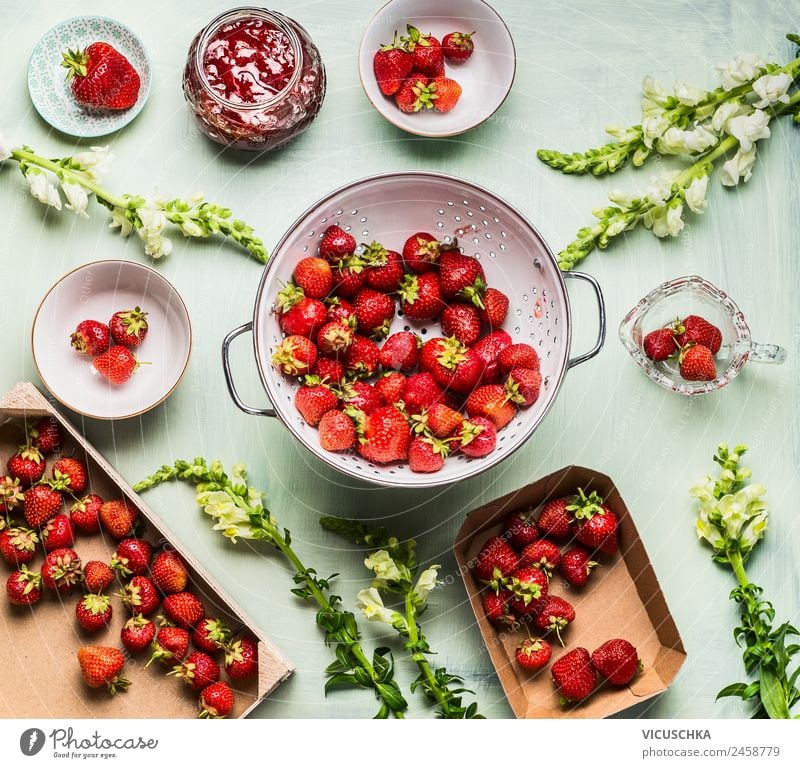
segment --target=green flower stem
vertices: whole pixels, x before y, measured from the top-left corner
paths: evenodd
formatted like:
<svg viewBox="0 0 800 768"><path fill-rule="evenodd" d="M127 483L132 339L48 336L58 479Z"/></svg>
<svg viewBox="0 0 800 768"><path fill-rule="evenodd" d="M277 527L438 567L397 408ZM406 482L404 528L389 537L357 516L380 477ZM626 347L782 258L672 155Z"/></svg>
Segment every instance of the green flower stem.
<svg viewBox="0 0 800 768"><path fill-rule="evenodd" d="M742 588L743 587L750 583L745 571L744 562L741 553L737 550L728 550L726 553L733 572Z"/></svg>

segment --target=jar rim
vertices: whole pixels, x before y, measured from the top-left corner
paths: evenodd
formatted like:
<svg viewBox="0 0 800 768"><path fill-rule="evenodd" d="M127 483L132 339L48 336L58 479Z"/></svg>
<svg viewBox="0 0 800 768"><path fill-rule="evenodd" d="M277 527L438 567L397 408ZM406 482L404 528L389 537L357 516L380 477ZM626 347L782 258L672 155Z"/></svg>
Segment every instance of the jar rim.
<svg viewBox="0 0 800 768"><path fill-rule="evenodd" d="M288 22L287 18L278 12L255 6L243 6L224 11L209 22L203 30L195 52L195 66L199 76L200 83L206 92L223 106L238 110L260 110L271 106L283 100L287 93L293 90L300 78L303 65L304 54L298 35ZM256 103L246 104L223 97L211 87L206 75L203 58L211 37L224 23L241 16L258 18L271 22L288 37L295 57L296 65L290 81L277 93Z"/></svg>

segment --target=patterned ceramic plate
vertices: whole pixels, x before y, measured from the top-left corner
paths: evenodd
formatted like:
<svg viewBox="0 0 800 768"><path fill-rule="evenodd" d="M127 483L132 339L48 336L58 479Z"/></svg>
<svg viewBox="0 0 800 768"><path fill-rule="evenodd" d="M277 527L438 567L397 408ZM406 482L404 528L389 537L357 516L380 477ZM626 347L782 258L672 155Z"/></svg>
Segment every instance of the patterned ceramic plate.
<svg viewBox="0 0 800 768"><path fill-rule="evenodd" d="M28 74L29 90L34 106L45 121L58 130L76 137L94 137L106 135L123 127L136 117L148 98L151 86L151 73L149 60L141 40L132 30L117 21L99 16L84 16L63 21L46 33L37 44L30 58ZM126 111L91 110L81 106L73 96L65 76L67 71L61 66L62 52L67 49L83 48L97 41L110 43L128 59L140 75L141 81L139 97L135 105Z"/></svg>

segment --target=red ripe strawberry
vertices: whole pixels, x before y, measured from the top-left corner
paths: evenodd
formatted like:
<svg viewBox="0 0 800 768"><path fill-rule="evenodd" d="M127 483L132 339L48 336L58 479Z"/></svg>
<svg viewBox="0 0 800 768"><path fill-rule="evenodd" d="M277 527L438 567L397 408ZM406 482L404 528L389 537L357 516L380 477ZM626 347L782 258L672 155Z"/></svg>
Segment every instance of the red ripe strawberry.
<svg viewBox="0 0 800 768"><path fill-rule="evenodd" d="M436 77L444 73L444 60L441 45L438 39L429 34L423 34L415 27L407 24L407 37L402 38L407 48L413 55L413 69L431 77Z"/></svg>
<svg viewBox="0 0 800 768"><path fill-rule="evenodd" d="M152 556L152 547L148 542L137 538L124 538L118 544L115 553L112 557L111 567L124 577L131 576L142 576L148 573Z"/></svg>
<svg viewBox="0 0 800 768"><path fill-rule="evenodd" d="M684 347L691 342L708 348L714 356L721 348L722 336L720 330L702 317L695 315L689 315L681 321L676 321L673 327L678 345Z"/></svg>
<svg viewBox="0 0 800 768"><path fill-rule="evenodd" d="M310 372L317 359L317 349L308 337L297 335L292 335L283 339L274 352L272 358L273 364L288 376L302 376Z"/></svg>
<svg viewBox="0 0 800 768"><path fill-rule="evenodd" d="M463 425L463 418L461 413L440 402L435 402L427 409L419 414L412 416L413 429L417 433L428 433L437 438L443 439L452 436Z"/></svg>
<svg viewBox="0 0 800 768"><path fill-rule="evenodd" d="M523 343L517 343L506 347L501 350L497 357L498 363L502 374L507 375L515 368L522 368L529 369L536 371L540 371L540 362L538 354L534 348L527 344Z"/></svg>
<svg viewBox="0 0 800 768"><path fill-rule="evenodd" d="M36 485L26 491L24 495L24 515L28 525L33 528L38 528L42 526L59 512L63 503L63 497L59 492L47 485Z"/></svg>
<svg viewBox="0 0 800 768"><path fill-rule="evenodd" d="M405 403L406 412L413 415L429 409L433 404L440 401L443 395L442 389L430 373L424 372L407 377L401 400Z"/></svg>
<svg viewBox="0 0 800 768"><path fill-rule="evenodd" d="M562 554L562 561L560 567L560 571L564 578L570 583L575 586L583 586L586 582L592 570L598 563L592 560L589 552L581 546L576 546L571 548Z"/></svg>
<svg viewBox="0 0 800 768"><path fill-rule="evenodd" d="M431 473L439 471L443 468L445 460L449 454L449 449L446 443L434 437L417 436L411 442L408 453L409 467L413 472L422 473Z"/></svg>
<svg viewBox="0 0 800 768"><path fill-rule="evenodd" d="M95 370L112 384L119 385L127 382L141 365L127 347L120 345L114 345L106 352L95 358L92 364Z"/></svg>
<svg viewBox="0 0 800 768"><path fill-rule="evenodd" d="M353 254L356 248L356 241L354 237L337 225L331 225L325 231L320 243L318 252L320 257L325 259L332 264L337 264L343 260L346 256Z"/></svg>
<svg viewBox="0 0 800 768"><path fill-rule="evenodd" d="M107 686L110 693L114 694L130 685L130 682L121 676L125 661L124 655L119 649L111 647L87 646L79 648L77 655L78 660L84 681L90 688L98 688Z"/></svg>
<svg viewBox="0 0 800 768"><path fill-rule="evenodd" d="M118 499L105 502L101 505L98 516L104 530L110 534L113 538L122 539L132 535L138 518L138 510L131 503L124 499Z"/></svg>
<svg viewBox="0 0 800 768"><path fill-rule="evenodd" d="M404 44L398 43L396 34L391 44L381 46L374 56L373 61L373 70L380 89L384 96L392 96L398 91L413 68L414 60L413 54L408 51Z"/></svg>
<svg viewBox="0 0 800 768"><path fill-rule="evenodd" d="M439 260L440 270L440 284L443 297L451 301L459 299L471 302L477 307L482 308L482 295L486 288L486 284L484 271L479 261L473 257L461 253L455 250L442 252Z"/></svg>
<svg viewBox="0 0 800 768"><path fill-rule="evenodd" d="M597 683L597 676L595 671L592 667L588 650L582 647L577 647L563 655L552 664L551 671L553 681L564 702L579 701L589 696L593 691Z"/></svg>
<svg viewBox="0 0 800 768"><path fill-rule="evenodd" d="M474 417L464 421L460 435L461 439L460 448L461 452L470 458L480 458L489 454L495 449L497 441L497 431L493 422L483 417Z"/></svg>
<svg viewBox="0 0 800 768"><path fill-rule="evenodd" d="M713 381L717 376L713 353L707 347L700 345L691 345L681 351L679 359L679 368L681 377L689 381Z"/></svg>
<svg viewBox="0 0 800 768"><path fill-rule="evenodd" d="M413 72L394 95L396 105L404 113L412 114L425 109L431 109L433 105L433 91L429 86L429 78L418 72Z"/></svg>
<svg viewBox="0 0 800 768"><path fill-rule="evenodd" d="M456 337L463 345L470 346L477 341L481 333L481 322L478 310L474 305L457 302L449 306L442 312L441 321L442 332L449 337Z"/></svg>
<svg viewBox="0 0 800 768"><path fill-rule="evenodd" d="M344 364L341 360L326 357L320 355L312 368L312 375L329 384L336 384L341 383L345 376L345 371Z"/></svg>
<svg viewBox="0 0 800 768"><path fill-rule="evenodd" d="M0 475L0 515L8 514L21 505L24 500L24 495L22 491L22 485L19 478L15 478L5 475Z"/></svg>
<svg viewBox="0 0 800 768"><path fill-rule="evenodd" d="M13 567L17 567L32 561L36 555L36 546L39 541L39 536L33 531L20 527L10 527L0 531L0 554L7 564Z"/></svg>
<svg viewBox="0 0 800 768"><path fill-rule="evenodd" d="M255 641L249 638L242 638L231 643L226 650L225 663L225 670L232 680L240 680L248 678L256 674L258 670L258 647Z"/></svg>
<svg viewBox="0 0 800 768"><path fill-rule="evenodd" d="M486 418L493 422L498 431L507 425L517 415L517 410L514 404L510 402L508 394L503 386L494 384L479 386L468 398L466 404L466 411L470 418L481 416Z"/></svg>
<svg viewBox="0 0 800 768"><path fill-rule="evenodd" d="M60 593L69 592L82 578L82 563L74 549L63 548L47 554L43 563L41 573L43 582L48 588Z"/></svg>
<svg viewBox="0 0 800 768"><path fill-rule="evenodd" d="M103 502L102 498L94 494L91 494L75 502L70 509L70 517L73 527L82 533L91 534L97 533L100 529L99 512Z"/></svg>
<svg viewBox="0 0 800 768"><path fill-rule="evenodd" d="M88 592L99 594L106 591L114 581L115 577L114 572L110 566L102 561L94 560L88 562L84 565L83 576L85 586Z"/></svg>
<svg viewBox="0 0 800 768"><path fill-rule="evenodd" d="M676 353L678 349L675 338L675 334L673 328L662 328L651 332L646 335L643 341L643 349L646 356L652 360L657 361L662 361L667 359Z"/></svg>
<svg viewBox="0 0 800 768"><path fill-rule="evenodd" d="M85 462L76 458L61 458L54 463L52 469L52 475L54 480L60 483L63 483L63 487L74 494L80 494L84 492L88 485L88 469Z"/></svg>
<svg viewBox="0 0 800 768"><path fill-rule="evenodd" d="M367 382L361 381L350 382L343 384L339 389L340 399L343 405L352 407L361 411L366 415L371 413L383 406L380 395L372 385ZM338 401L334 404L333 408L337 407Z"/></svg>
<svg viewBox="0 0 800 768"><path fill-rule="evenodd" d="M507 584L513 596L510 600L510 606L518 615L534 615L541 604L540 600L548 595L548 579L541 570L528 566L519 567L511 574Z"/></svg>
<svg viewBox="0 0 800 768"><path fill-rule="evenodd" d="M58 549L71 547L74 543L74 535L72 526L68 517L63 514L58 514L47 523L42 532L42 539L44 550L48 552Z"/></svg>
<svg viewBox="0 0 800 768"><path fill-rule="evenodd" d="M294 274L294 282L309 299L324 299L331 292L333 285L333 277L330 264L327 260L319 257L307 257L300 260L295 267Z"/></svg>
<svg viewBox="0 0 800 768"><path fill-rule="evenodd" d="M325 322L317 336L317 345L321 354L335 356L346 351L352 342L354 334L354 330L350 325L337 321Z"/></svg>
<svg viewBox="0 0 800 768"><path fill-rule="evenodd" d="M434 79L430 86L433 91L433 106L435 110L441 113L445 113L451 111L456 105L462 94L462 89L459 83L455 80L451 78L442 76Z"/></svg>
<svg viewBox="0 0 800 768"><path fill-rule="evenodd" d="M380 350L380 364L386 370L392 370L410 373L417 365L422 344L420 337L410 331L402 331L393 334L387 338Z"/></svg>
<svg viewBox="0 0 800 768"><path fill-rule="evenodd" d="M456 339L451 337L442 343L427 349L429 342L424 345L420 359L425 361L426 369L430 371L438 383L447 390L463 395L471 393L479 382L483 367L481 359L472 349L468 349ZM435 362L431 357L435 355Z"/></svg>
<svg viewBox="0 0 800 768"><path fill-rule="evenodd" d="M519 666L524 669L530 671L536 671L545 667L549 662L551 656L552 650L550 643L543 639L529 637L521 641L517 646L515 650L515 658Z"/></svg>
<svg viewBox="0 0 800 768"><path fill-rule="evenodd" d="M492 329L497 329L501 327L507 316L509 304L509 299L504 293L495 288L490 287L485 290L482 298L484 307L480 312L481 319L485 323Z"/></svg>
<svg viewBox="0 0 800 768"><path fill-rule="evenodd" d="M87 107L119 111L131 108L137 101L141 84L139 74L127 58L110 44L105 42L94 42L83 50L77 49L64 52L62 64L68 71L67 78L70 82L73 95L80 104Z"/></svg>
<svg viewBox="0 0 800 768"><path fill-rule="evenodd" d="M163 602L163 610L168 619L184 629L191 629L205 617L205 608L202 602L193 594L189 592L181 592L166 596Z"/></svg>
<svg viewBox="0 0 800 768"><path fill-rule="evenodd" d="M157 555L152 565L151 572L151 578L156 587L164 594L172 594L184 591L188 582L188 573L182 558L175 552L171 550L164 550Z"/></svg>
<svg viewBox="0 0 800 768"><path fill-rule="evenodd" d="M522 549L520 560L522 565L536 567L542 569L549 578L555 569L561 564L561 556L559 548L552 542L546 539L540 539L531 542Z"/></svg>
<svg viewBox="0 0 800 768"><path fill-rule="evenodd" d="M641 669L641 665L636 648L627 640L620 638L615 638L605 642L591 654L591 663L595 670L612 684L616 686L626 686Z"/></svg>
<svg viewBox="0 0 800 768"><path fill-rule="evenodd" d="M441 43L442 51L446 60L451 63L460 63L469 59L473 53L474 45L472 38L475 32L470 33L460 32L451 32L444 36Z"/></svg>
<svg viewBox="0 0 800 768"><path fill-rule="evenodd" d="M113 314L109 324L110 333L115 343L121 345L129 347L137 347L141 345L147 334L149 327L146 317L148 313L143 312L138 306L132 309L118 311Z"/></svg>
<svg viewBox="0 0 800 768"><path fill-rule="evenodd" d="M326 299L327 313L326 322L338 321L350 327L355 327L355 313L351 303L345 299L337 296L333 296Z"/></svg>
<svg viewBox="0 0 800 768"><path fill-rule="evenodd" d="M618 517L608 506L603 503L603 499L594 491L587 497L583 490L579 488L577 497L569 507L574 517L573 533L576 539L592 551L599 550L610 555L616 553L618 548L617 532L618 528Z"/></svg>
<svg viewBox="0 0 800 768"><path fill-rule="evenodd" d="M364 336L356 334L351 345L348 349L345 356L345 370L348 375L358 378L368 378L374 375L378 370L380 353L379 349L373 341Z"/></svg>
<svg viewBox="0 0 800 768"><path fill-rule="evenodd" d="M356 444L356 431L352 420L345 414L337 410L331 410L322 417L319 426L319 432L320 444L324 450L335 452L348 450Z"/></svg>
<svg viewBox="0 0 800 768"><path fill-rule="evenodd" d="M369 461L381 464L404 460L408 457L411 436L409 427L404 416L395 407L383 407L366 416L363 432L357 446L358 452Z"/></svg>
<svg viewBox="0 0 800 768"><path fill-rule="evenodd" d="M216 661L203 651L194 651L187 656L181 664L175 666L168 674L176 676L197 690L201 690L214 683L219 679L220 669Z"/></svg>
<svg viewBox="0 0 800 768"><path fill-rule="evenodd" d="M391 406L396 404L402 399L402 395L406 384L406 377L402 374L397 372L391 371L380 377L375 383L374 387L380 397L382 405Z"/></svg>
<svg viewBox="0 0 800 768"><path fill-rule="evenodd" d="M83 320L78 325L76 329L70 336L71 345L78 353L93 357L107 351L110 345L110 329L106 324L95 320Z"/></svg>
<svg viewBox="0 0 800 768"><path fill-rule="evenodd" d="M111 620L113 612L109 597L105 595L99 594L89 593L82 598L76 605L76 616L78 623L83 630L90 632L96 632L107 627Z"/></svg>
<svg viewBox="0 0 800 768"><path fill-rule="evenodd" d="M192 634L192 641L197 648L208 653L215 653L228 644L231 639L231 631L221 619L211 618L204 618L197 626Z"/></svg>
<svg viewBox="0 0 800 768"><path fill-rule="evenodd" d="M503 627L515 628L518 623L516 618L510 608L508 603L511 593L506 590L502 590L498 593L491 591L485 592L482 597L482 604L487 617L490 621Z"/></svg>
<svg viewBox="0 0 800 768"><path fill-rule="evenodd" d="M480 339L472 348L485 364L482 377L482 383L486 384L495 383L499 380L500 374L499 356L501 351L513 343L509 334L502 330L495 330Z"/></svg>
<svg viewBox="0 0 800 768"><path fill-rule="evenodd" d="M345 259L333 270L334 286L334 292L339 296L348 298L353 296L365 285L367 274L363 260L357 256L350 256Z"/></svg>
<svg viewBox="0 0 800 768"><path fill-rule="evenodd" d="M63 438L59 424L55 417L46 416L39 420L33 427L29 429L29 436L31 445L37 448L45 456L50 455L59 451L63 442Z"/></svg>
<svg viewBox="0 0 800 768"><path fill-rule="evenodd" d="M10 476L19 479L23 485L31 485L38 482L43 476L45 471L46 465L43 455L39 450L31 445L26 445L19 448L18 452L9 458L7 464L7 469Z"/></svg>
<svg viewBox="0 0 800 768"><path fill-rule="evenodd" d="M547 595L541 602L537 613L534 618L535 625L544 632L555 632L560 642L564 645L561 633L575 618L575 610L569 602L559 596Z"/></svg>
<svg viewBox="0 0 800 768"><path fill-rule="evenodd" d="M337 397L328 386L320 383L313 377L307 377L306 381L311 383L302 386L296 390L294 402L295 406L308 425L317 426L324 414L337 407L338 403Z"/></svg>
<svg viewBox="0 0 800 768"><path fill-rule="evenodd" d="M556 539L567 539L571 534L571 528L573 521L573 517L571 511L569 510L570 500L566 499L554 499L546 503L538 517L538 525L543 535Z"/></svg>
<svg viewBox="0 0 800 768"><path fill-rule="evenodd" d="M132 615L140 614L148 617L159 607L160 599L154 584L150 579L144 576L135 576L123 588L120 594L123 604L128 608Z"/></svg>
<svg viewBox="0 0 800 768"><path fill-rule="evenodd" d="M505 385L510 401L516 403L519 407L524 408L530 407L538 399L542 382L542 376L538 371L526 368L517 367L512 369L506 381Z"/></svg>
<svg viewBox="0 0 800 768"><path fill-rule="evenodd" d="M190 637L189 632L185 629L173 626L163 626L158 630L155 638L152 643L153 653L146 666L157 660L165 664L171 664L183 660L188 652Z"/></svg>
<svg viewBox="0 0 800 768"><path fill-rule="evenodd" d="M30 606L39 602L42 596L41 584L42 580L40 574L35 573L28 570L26 565L22 564L19 570L13 571L9 576L6 583L6 593L10 602L15 605Z"/></svg>
<svg viewBox="0 0 800 768"><path fill-rule="evenodd" d="M152 620L138 614L128 619L123 625L121 629L120 636L121 641L125 648L131 653L137 653L150 646L156 634L156 627Z"/></svg>
<svg viewBox="0 0 800 768"><path fill-rule="evenodd" d="M362 257L368 266L366 272L366 284L371 288L387 293L391 293L397 290L404 271L402 257L398 252L385 249L378 243L374 242L366 247Z"/></svg>
<svg viewBox="0 0 800 768"><path fill-rule="evenodd" d="M313 338L326 322L328 311L326 306L320 300L306 297L295 287L290 285L283 289L278 295L277 303L280 328L289 336L296 335L303 336Z"/></svg>
<svg viewBox="0 0 800 768"><path fill-rule="evenodd" d="M539 531L533 516L532 510L515 510L507 515L505 519L504 532L504 537L511 542L512 545L520 551L530 544L539 539ZM523 562L524 566L531 563Z"/></svg>
<svg viewBox="0 0 800 768"><path fill-rule="evenodd" d="M391 322L395 314L395 303L393 298L387 294L368 288L362 288L354 297L353 304L359 328L362 334L366 334L373 338L381 339L388 335Z"/></svg>
<svg viewBox="0 0 800 768"><path fill-rule="evenodd" d="M517 554L505 538L495 536L486 541L474 561L475 574L478 579L485 582L496 581L502 577L510 575L517 567L519 559Z"/></svg>
<svg viewBox="0 0 800 768"><path fill-rule="evenodd" d="M234 705L234 694L227 682L219 681L208 686L201 691L199 701L200 711L198 715L199 718L225 718L232 712Z"/></svg>
<svg viewBox="0 0 800 768"><path fill-rule="evenodd" d="M431 234L424 232L418 232L408 237L404 244L402 254L403 259L407 267L415 273L421 273L428 272L438 264L441 248L441 243Z"/></svg>

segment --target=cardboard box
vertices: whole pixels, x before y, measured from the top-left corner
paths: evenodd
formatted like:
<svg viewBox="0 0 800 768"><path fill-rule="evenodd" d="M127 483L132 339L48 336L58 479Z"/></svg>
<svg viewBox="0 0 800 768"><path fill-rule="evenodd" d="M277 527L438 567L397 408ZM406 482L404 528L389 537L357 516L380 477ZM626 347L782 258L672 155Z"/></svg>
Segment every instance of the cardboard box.
<svg viewBox="0 0 800 768"><path fill-rule="evenodd" d="M610 478L594 470L572 465L471 512L459 531L453 549L485 644L512 709L518 718L603 718L644 701L666 690L675 678L686 657L681 639L630 513ZM562 596L574 605L577 619L563 632L564 649L554 637L552 662L572 648L582 646L591 652L609 638L624 637L636 646L645 668L626 688L604 686L583 703L562 708L550 674L550 665L534 675L521 669L514 660L515 646L526 636L524 627L514 632L500 631L487 619L481 603L482 585L474 576L470 567L487 538L502 533L504 519L511 511L539 507L550 500L574 495L578 487L599 493L619 517L620 552L613 557L601 554L592 558L600 562L583 588L572 587L556 572L550 582L550 593Z"/></svg>
<svg viewBox="0 0 800 768"><path fill-rule="evenodd" d="M197 717L198 692L180 680L164 674L170 669L156 662L144 669L150 654L146 650L127 660L124 674L132 683L126 692L111 697L105 689L89 689L83 682L75 655L81 645L108 645L122 648L118 632L129 614L117 597L112 600L114 614L109 628L93 634L84 632L76 623L75 608L82 591L78 588L68 595L58 595L45 588L42 600L30 609L13 605L0 594L0 718L68 717L73 718L164 718ZM58 419L65 437L62 454L85 458L89 469L90 489L106 500L124 496L138 508L146 526L142 537L155 545L166 543L183 557L190 573L190 589L204 601L208 615L222 617L237 636L251 636L259 642L259 673L257 678L231 684L235 691L236 705L231 717L243 717L292 674L293 666L194 558L98 452L59 414L31 383L18 385L0 401L0 473L24 437L18 425L26 421L29 425L48 414ZM117 543L111 536L76 534L75 549L84 563L95 558L109 563ZM29 567L38 571L43 558L41 552ZM10 568L0 568L6 575Z"/></svg>

